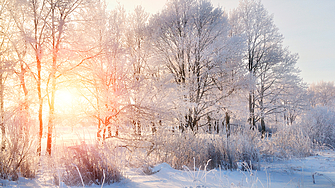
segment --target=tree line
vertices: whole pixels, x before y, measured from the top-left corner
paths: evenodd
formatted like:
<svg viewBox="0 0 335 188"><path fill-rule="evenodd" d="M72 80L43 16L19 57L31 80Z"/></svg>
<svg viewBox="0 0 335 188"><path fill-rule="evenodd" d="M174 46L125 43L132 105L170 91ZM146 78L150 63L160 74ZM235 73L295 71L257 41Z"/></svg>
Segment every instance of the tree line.
<svg viewBox="0 0 335 188"><path fill-rule="evenodd" d="M296 66L298 55L289 51L283 44L284 37L274 23L273 18L259 0L241 0L237 8L227 12L221 7L214 7L209 0L168 0L165 7L156 14L151 15L138 5L132 12L128 12L120 5L110 11L104 1L94 0L0 0L0 69L0 101L2 150L6 148L6 130L15 125L22 138L26 138L32 128L38 131L38 153L41 153L42 137L47 136L47 153L51 154L54 128L63 116L57 113L57 91L63 88L69 88L76 91L78 106L68 125L97 125L97 140L103 140L109 137L126 138L126 135L138 138L155 133L159 128L168 131L190 131L196 134L202 131L213 133L228 132L232 125L248 125L250 129L259 129L263 136L276 125L291 125L308 107L328 101L317 101L325 92L311 94L299 74L299 70ZM333 89L334 83L328 83ZM318 88L313 84L310 88Z"/></svg>

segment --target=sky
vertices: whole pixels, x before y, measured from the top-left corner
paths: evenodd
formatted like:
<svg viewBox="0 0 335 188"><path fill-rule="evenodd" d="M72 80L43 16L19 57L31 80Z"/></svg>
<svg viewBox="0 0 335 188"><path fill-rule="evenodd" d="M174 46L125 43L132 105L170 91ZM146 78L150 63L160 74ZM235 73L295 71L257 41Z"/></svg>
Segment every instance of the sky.
<svg viewBox="0 0 335 188"><path fill-rule="evenodd" d="M270 14L274 14L274 23L279 28L279 32L285 37L284 41L284 45L289 47L289 50L293 53L299 53L299 59L297 65L301 71L301 76L305 82L309 84L321 81L335 81L335 0L263 0L261 1ZM136 5L140 5L148 12L153 14L161 10L164 6L166 0L106 0L111 8L119 2L128 11L132 11ZM214 6L221 6L227 11L237 7L239 3L239 0L210 0Z"/></svg>

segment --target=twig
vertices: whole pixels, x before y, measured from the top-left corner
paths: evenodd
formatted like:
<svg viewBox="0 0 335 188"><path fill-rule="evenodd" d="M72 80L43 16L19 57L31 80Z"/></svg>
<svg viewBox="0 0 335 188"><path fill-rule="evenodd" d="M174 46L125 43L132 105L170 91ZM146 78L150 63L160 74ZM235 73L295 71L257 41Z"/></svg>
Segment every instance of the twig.
<svg viewBox="0 0 335 188"><path fill-rule="evenodd" d="M74 164L71 165L75 166L78 172L81 179L81 181L84 188L85 186L83 180L83 179L80 172L78 167Z"/></svg>
<svg viewBox="0 0 335 188"><path fill-rule="evenodd" d="M102 188L104 184L105 180L105 172L103 168L103 181L101 187Z"/></svg>
<svg viewBox="0 0 335 188"><path fill-rule="evenodd" d="M335 187L335 182L333 181L327 176L323 174L321 174L317 172L316 172L312 174L313 182L313 184L316 184L315 179L315 175L326 177L324 178L326 179L330 182L333 187Z"/></svg>

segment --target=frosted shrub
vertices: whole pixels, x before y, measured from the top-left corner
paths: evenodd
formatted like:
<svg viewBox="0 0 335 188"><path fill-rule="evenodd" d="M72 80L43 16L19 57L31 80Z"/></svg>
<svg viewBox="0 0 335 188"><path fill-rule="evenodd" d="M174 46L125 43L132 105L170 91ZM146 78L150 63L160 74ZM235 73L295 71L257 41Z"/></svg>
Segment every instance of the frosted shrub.
<svg viewBox="0 0 335 188"><path fill-rule="evenodd" d="M231 131L230 137L227 138L223 137L226 140L221 142L227 142L225 154L228 158L224 161L227 166L227 162L229 162L227 167L225 168L228 169L233 168L233 169L238 167L237 163L240 162L245 162L249 164L250 164L250 168L255 169L259 168L257 166L259 159L259 151L258 147L260 139L259 140L260 136L259 133L255 130L251 130L248 128L243 126Z"/></svg>
<svg viewBox="0 0 335 188"><path fill-rule="evenodd" d="M23 123L22 118L18 117L13 117L7 125L6 132L5 139L6 137L6 144L4 149L0 153L0 178L5 179L16 181L21 176L28 178L34 178L37 170L38 156L36 156L37 147L36 146L37 140L35 131L30 127L28 123L26 124Z"/></svg>
<svg viewBox="0 0 335 188"><path fill-rule="evenodd" d="M66 148L65 147L63 153L62 151L63 156L59 156L61 173L59 176L58 171L54 172L55 182L57 184L60 177L62 182L69 186L80 186L83 184L88 185L97 184L95 185L109 184L117 182L121 179L121 174L119 170L115 165L114 160L108 156L109 151L105 150L97 145L88 145L82 142L82 144Z"/></svg>
<svg viewBox="0 0 335 188"><path fill-rule="evenodd" d="M335 147L335 111L328 107L316 107L312 109L305 116L302 127L303 126L311 140L315 143L326 145L330 146Z"/></svg>
<svg viewBox="0 0 335 188"><path fill-rule="evenodd" d="M246 162L249 164L255 164L259 161L258 140L258 133L249 129L239 129L231 133L230 137L227 139L226 135L202 133L195 134L191 132L186 132L182 133L178 132L173 133L169 132L165 132L164 134L157 136L155 141L159 157L162 162L168 162L173 168L181 169L183 165L190 167L196 166L200 168L204 166L209 161L207 168L210 169L221 167L227 169L235 169L238 167L237 162ZM253 168L257 168L254 165ZM195 166L194 163L194 158L195 160Z"/></svg>
<svg viewBox="0 0 335 188"><path fill-rule="evenodd" d="M303 157L310 156L312 152L311 141L306 133L301 126L297 125L290 125L292 126L287 126L280 128L277 132L273 134L271 138L265 138L262 142L263 148L262 152L264 157L272 157L285 159L295 157Z"/></svg>
<svg viewBox="0 0 335 188"><path fill-rule="evenodd" d="M196 162L196 166L200 166L208 160L207 151L207 140L203 138L202 139L199 135L195 135L191 132L186 132L182 133L177 131L173 133L171 132L165 132L161 135L157 135L155 139L156 146L158 150L158 154L161 161L169 163L172 167L177 169L181 169L183 165L189 166L193 166L194 157Z"/></svg>

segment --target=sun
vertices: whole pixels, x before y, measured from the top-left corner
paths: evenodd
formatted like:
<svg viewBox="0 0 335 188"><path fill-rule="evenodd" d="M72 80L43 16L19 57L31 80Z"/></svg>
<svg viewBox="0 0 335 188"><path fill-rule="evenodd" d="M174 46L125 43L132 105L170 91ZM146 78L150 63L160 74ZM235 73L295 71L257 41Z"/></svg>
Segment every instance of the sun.
<svg viewBox="0 0 335 188"><path fill-rule="evenodd" d="M58 107L63 108L71 108L74 104L75 98L74 93L67 89L61 89L56 91L55 103L56 103Z"/></svg>

